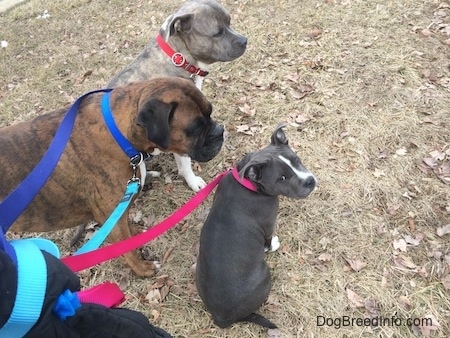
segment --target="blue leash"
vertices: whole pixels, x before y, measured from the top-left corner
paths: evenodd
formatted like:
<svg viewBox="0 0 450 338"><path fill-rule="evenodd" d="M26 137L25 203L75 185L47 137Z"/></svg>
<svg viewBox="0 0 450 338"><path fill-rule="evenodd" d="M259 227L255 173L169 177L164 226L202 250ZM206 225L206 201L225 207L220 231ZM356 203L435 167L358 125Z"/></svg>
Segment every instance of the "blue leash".
<svg viewBox="0 0 450 338"><path fill-rule="evenodd" d="M109 92L113 89L101 89L86 93L79 97L69 109L61 122L49 147L40 161L30 173L0 204L0 249L3 249L12 259L15 264L17 264L17 260L15 252L11 245L6 239L4 235L9 228L31 202L35 196L46 182L56 166L63 152L71 134L80 103L87 96L94 93L103 92Z"/></svg>
<svg viewBox="0 0 450 338"><path fill-rule="evenodd" d="M121 201L108 219L105 229L96 233L84 246L77 251L77 254L98 248L111 231L117 221L123 214L132 200L134 195L139 191L140 183L139 179L135 175L137 169L142 162L151 155L137 151L133 146L122 134L116 125L111 111L109 102L111 89L101 89L86 93L79 97L70 108L64 117L48 149L40 161L32 171L0 204L0 249L2 249L11 257L16 265L17 261L15 251L6 239L4 235L9 228L31 202L35 196L47 181L57 164L63 152L72 132L76 116L82 99L91 94L101 92L105 92L101 102L102 113L106 124L112 135L116 141L123 150L130 158L130 164L134 170L134 174L127 184L127 188Z"/></svg>
<svg viewBox="0 0 450 338"><path fill-rule="evenodd" d="M22 337L33 327L40 317L45 296L47 279L47 269L44 257L41 250L45 250L59 256L59 251L54 243L41 239L7 241L5 234L9 228L26 208L49 178L57 164L69 140L80 104L83 98L93 93L111 91L110 89L92 91L79 97L69 109L63 118L50 145L41 160L22 182L0 203L0 249L6 253L17 267L18 272L16 297L14 305L7 322L0 329L0 336L11 337Z"/></svg>
<svg viewBox="0 0 450 338"><path fill-rule="evenodd" d="M130 163L134 171L133 177L128 181L126 190L121 200L109 217L103 224L85 244L73 254L76 255L91 251L98 248L105 240L123 214L128 208L135 195L139 192L140 184L140 180L136 176L136 171L140 164L150 155L137 151L129 141L122 134L115 123L110 107L110 92L103 94L101 105L102 113L106 124L111 134L122 149L130 158Z"/></svg>
<svg viewBox="0 0 450 338"><path fill-rule="evenodd" d="M30 173L0 204L0 249L5 251L17 267L18 271L18 284L14 306L7 322L0 329L0 336L16 337L23 336L31 329L40 317L45 296L47 279L47 269L44 257L40 250L45 250L59 257L59 251L53 242L42 239L7 241L5 235L8 229L26 208L47 181L55 168L67 144L74 126L76 116L82 99L91 94L99 92L106 92L102 99L102 111L106 123L111 133L122 148L130 158L130 163L134 171L133 177L128 181L126 191L121 201L103 226L78 252L85 252L97 248L107 236L129 205L135 194L139 191L140 181L136 176L136 170L145 158L150 155L139 152L127 141L115 124L109 104L109 100L111 89L102 89L89 92L79 97L69 109L61 122L49 147L40 161Z"/></svg>

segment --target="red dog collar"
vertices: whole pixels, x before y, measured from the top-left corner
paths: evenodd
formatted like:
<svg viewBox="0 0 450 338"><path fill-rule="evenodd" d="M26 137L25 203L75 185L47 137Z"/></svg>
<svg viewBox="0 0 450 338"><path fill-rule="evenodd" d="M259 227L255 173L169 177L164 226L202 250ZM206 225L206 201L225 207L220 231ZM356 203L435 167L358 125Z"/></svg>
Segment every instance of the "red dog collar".
<svg viewBox="0 0 450 338"><path fill-rule="evenodd" d="M257 192L257 189L255 185L249 179L243 178L241 179L238 172L236 167L233 167L232 172L233 177L243 186L248 189L254 192Z"/></svg>
<svg viewBox="0 0 450 338"><path fill-rule="evenodd" d="M157 34L156 40L161 49L170 57L172 62L176 67L180 67L184 69L192 74L197 75L204 77L209 73L195 66L188 62L182 54L173 50L168 43L164 40L160 34Z"/></svg>

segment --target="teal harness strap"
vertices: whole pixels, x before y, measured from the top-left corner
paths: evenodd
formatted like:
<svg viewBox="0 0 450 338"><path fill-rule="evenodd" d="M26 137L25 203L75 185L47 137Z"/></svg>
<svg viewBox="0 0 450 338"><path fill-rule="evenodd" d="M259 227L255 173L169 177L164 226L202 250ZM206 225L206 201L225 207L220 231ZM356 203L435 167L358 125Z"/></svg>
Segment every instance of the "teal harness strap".
<svg viewBox="0 0 450 338"><path fill-rule="evenodd" d="M138 181L130 181L127 186L127 188L121 200L115 209L104 223L86 243L79 249L73 254L76 255L91 251L98 248L102 244L113 228L117 222L122 216L127 209L132 200L134 195L138 193L140 185Z"/></svg>
<svg viewBox="0 0 450 338"><path fill-rule="evenodd" d="M13 309L8 320L4 326L0 328L0 337L23 337L35 324L40 316L45 297L47 282L47 268L44 256L38 246L40 242L31 240L15 240L10 242L15 251L17 259L18 273L16 298Z"/></svg>

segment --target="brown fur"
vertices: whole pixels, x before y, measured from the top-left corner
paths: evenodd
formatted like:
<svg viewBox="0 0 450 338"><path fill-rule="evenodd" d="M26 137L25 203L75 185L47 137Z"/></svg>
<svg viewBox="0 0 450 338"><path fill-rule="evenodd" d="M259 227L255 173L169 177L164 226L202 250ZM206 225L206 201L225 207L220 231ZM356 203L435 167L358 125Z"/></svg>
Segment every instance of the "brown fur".
<svg viewBox="0 0 450 338"><path fill-rule="evenodd" d="M61 158L51 177L32 202L11 228L15 231L50 231L72 227L94 220L103 223L121 199L127 182L133 176L128 157L115 142L105 125L100 109L101 94L93 94L84 100L81 104L71 137ZM141 110L150 99L157 99L166 103L176 102L177 106L170 121L170 137L169 146L164 151L180 153L191 153L193 148L198 146L197 138L207 137L208 129L216 125L208 118L211 111L211 105L191 81L175 78L165 78L130 85L114 89L111 95L111 107L117 126L133 145L140 151L151 152L160 146L150 140L144 127L136 122ZM4 198L23 180L42 157L53 137L56 129L68 107L39 116L28 121L4 128L0 130L0 146L2 150L0 154L0 199ZM148 276L153 274L154 264L139 258L135 251L125 255L126 262L139 276ZM115 242L130 236L127 216L123 216L109 236L110 241ZM206 121L202 135L186 136L186 130L193 121L200 118Z"/></svg>

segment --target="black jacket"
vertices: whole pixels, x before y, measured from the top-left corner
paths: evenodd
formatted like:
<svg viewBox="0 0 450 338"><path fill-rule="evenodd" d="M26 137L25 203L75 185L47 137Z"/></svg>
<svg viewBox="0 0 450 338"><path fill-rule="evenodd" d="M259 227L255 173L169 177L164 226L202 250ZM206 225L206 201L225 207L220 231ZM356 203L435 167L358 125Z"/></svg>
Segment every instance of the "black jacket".
<svg viewBox="0 0 450 338"><path fill-rule="evenodd" d="M109 308L96 304L83 304L76 312L74 316L68 317L64 322L52 311L54 304L61 293L68 289L73 292L78 291L80 287L79 277L57 258L42 250L47 266L47 288L42 312L38 321L26 335L25 338L39 338L43 337L50 338L56 337L67 338L127 338L131 337L148 338L166 338L173 337L161 329L151 325L146 317L139 312L121 308ZM7 322L14 304L17 286L17 270L9 257L0 249L0 328Z"/></svg>

